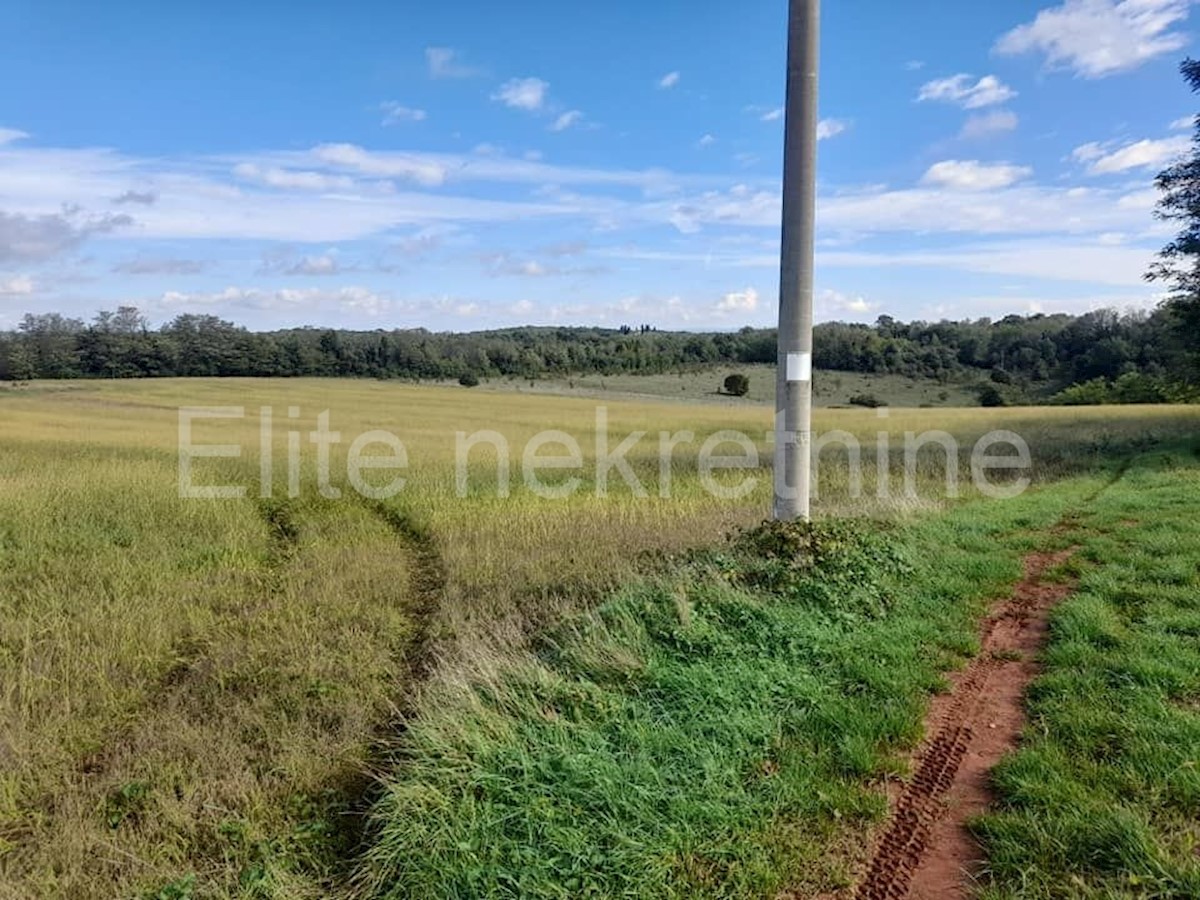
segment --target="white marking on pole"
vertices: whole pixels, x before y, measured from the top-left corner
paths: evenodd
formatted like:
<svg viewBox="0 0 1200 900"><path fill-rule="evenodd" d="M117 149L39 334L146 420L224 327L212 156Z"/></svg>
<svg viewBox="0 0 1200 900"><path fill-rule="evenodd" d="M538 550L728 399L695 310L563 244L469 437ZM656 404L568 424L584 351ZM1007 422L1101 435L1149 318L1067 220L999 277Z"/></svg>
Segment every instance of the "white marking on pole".
<svg viewBox="0 0 1200 900"><path fill-rule="evenodd" d="M804 352L793 352L787 354L786 378L788 382L809 382L812 378L812 354Z"/></svg>

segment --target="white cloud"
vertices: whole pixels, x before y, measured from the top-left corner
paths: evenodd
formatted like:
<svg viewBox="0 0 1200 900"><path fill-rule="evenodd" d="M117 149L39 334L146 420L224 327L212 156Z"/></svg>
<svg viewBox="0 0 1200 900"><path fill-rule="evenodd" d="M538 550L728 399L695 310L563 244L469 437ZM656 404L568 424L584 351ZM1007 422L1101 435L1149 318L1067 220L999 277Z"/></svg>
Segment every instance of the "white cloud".
<svg viewBox="0 0 1200 900"><path fill-rule="evenodd" d="M888 190L867 190L820 197L819 218L825 229L860 235L892 233L1003 235L1082 235L1120 230L1141 234L1156 225L1151 214L1158 197L1153 187L1131 192L1113 189L1045 186L1031 182L991 191L968 191L929 187ZM779 202L773 194L757 200L723 204L723 221L767 226L778 222Z"/></svg>
<svg viewBox="0 0 1200 900"><path fill-rule="evenodd" d="M29 138L31 136L25 132L19 130L0 127L0 145L10 143Z"/></svg>
<svg viewBox="0 0 1200 900"><path fill-rule="evenodd" d="M818 140L826 140L837 136L847 131L849 127L849 123L845 121L831 118L820 120L818 124L817 134Z"/></svg>
<svg viewBox="0 0 1200 900"><path fill-rule="evenodd" d="M782 105L762 113L760 117L761 121L768 122L780 121L784 119L785 109Z"/></svg>
<svg viewBox="0 0 1200 900"><path fill-rule="evenodd" d="M26 275L20 275L7 278L0 278L0 296L26 296L31 294L35 291L35 286L32 278Z"/></svg>
<svg viewBox="0 0 1200 900"><path fill-rule="evenodd" d="M444 166L419 155L397 154L372 154L357 145L347 144L326 144L315 147L311 154L321 162L355 170L367 175L389 178L401 178L413 181L424 186L438 186L445 182L447 173Z"/></svg>
<svg viewBox="0 0 1200 900"><path fill-rule="evenodd" d="M929 168L922 180L923 184L967 191L986 191L1009 187L1033 173L1030 168L1003 163L995 164L988 164L973 160L946 160L935 164Z"/></svg>
<svg viewBox="0 0 1200 900"><path fill-rule="evenodd" d="M718 175L684 176L665 171L558 166L511 157L482 158L466 154L376 152L352 145L323 145L306 151L271 151L240 157L139 157L102 149L0 148L0 211L0 254L22 259L45 258L74 249L86 236L99 235L122 240L248 239L310 244L353 240L382 235L403 226L423 227L572 217L575 221L624 220L635 197L617 200L615 192L656 196L691 185L715 185L724 181ZM63 208L105 209L132 183L152 186L159 197L154 204L137 208L136 217L75 212L65 217ZM538 199L498 198L486 185L591 186L587 194L547 194ZM480 191L464 190L454 196L424 189L453 178L457 184L484 184Z"/></svg>
<svg viewBox="0 0 1200 900"><path fill-rule="evenodd" d="M951 103L966 109L978 109L1007 102L1017 96L1017 92L999 80L996 76L988 75L973 82L973 76L966 74L958 74L950 77L929 81L921 87L917 98L918 102L932 101Z"/></svg>
<svg viewBox="0 0 1200 900"><path fill-rule="evenodd" d="M1131 70L1160 55L1175 53L1186 46L1188 37L1174 28L1187 18L1192 0L1067 0L1059 6L1040 11L1033 21L1022 25L1003 35L994 46L997 53L1008 55L1036 52L1043 54L1049 67L1068 69L1083 78L1099 78Z"/></svg>
<svg viewBox="0 0 1200 900"><path fill-rule="evenodd" d="M380 109L383 114L381 125L390 125L420 122L426 120L427 114L425 110L409 107L394 101L386 101L380 104Z"/></svg>
<svg viewBox="0 0 1200 900"><path fill-rule="evenodd" d="M851 295L832 289L825 289L820 292L816 298L815 305L821 317L835 316L839 314L851 314L857 316L864 316L878 309L880 304L868 302L864 297Z"/></svg>
<svg viewBox="0 0 1200 900"><path fill-rule="evenodd" d="M550 126L550 130L556 132L561 132L569 129L580 122L583 118L583 113L578 110L570 110L559 115L556 119Z"/></svg>
<svg viewBox="0 0 1200 900"><path fill-rule="evenodd" d="M751 286L744 290L727 293L716 304L717 311L725 313L734 312L753 312L759 307L759 292Z"/></svg>
<svg viewBox="0 0 1200 900"><path fill-rule="evenodd" d="M681 73L678 71L673 71L664 75L657 83L658 88L663 89L671 89L678 85L681 79Z"/></svg>
<svg viewBox="0 0 1200 900"><path fill-rule="evenodd" d="M1170 125L1171 130L1191 130L1195 127L1196 121L1196 117L1188 115L1180 118L1173 121Z"/></svg>
<svg viewBox="0 0 1200 900"><path fill-rule="evenodd" d="M1099 142L1090 142L1076 147L1072 153L1072 158L1079 162L1083 162L1090 163L1101 158L1106 154L1105 145Z"/></svg>
<svg viewBox="0 0 1200 900"><path fill-rule="evenodd" d="M112 269L114 273L130 275L193 275L202 273L208 265L204 260L172 258L137 257L139 258L122 261L113 265Z"/></svg>
<svg viewBox="0 0 1200 900"><path fill-rule="evenodd" d="M286 274L296 275L323 276L339 274L341 270L338 261L332 255L308 256L304 257L286 269Z"/></svg>
<svg viewBox="0 0 1200 900"><path fill-rule="evenodd" d="M816 260L819 270L843 270L861 275L861 270L907 268L962 272L1136 288L1143 286L1143 275L1158 246L1140 246L1128 242L1128 236L1102 233L1078 238L1046 237L975 241L925 249L901 251L882 249L818 249ZM597 256L706 266L711 269L737 269L752 268L779 271L778 247L772 247L770 252L751 255L639 250L621 247L596 249ZM853 311L855 297L849 297L846 302L834 303L839 309Z"/></svg>
<svg viewBox="0 0 1200 900"><path fill-rule="evenodd" d="M1192 143L1187 137L1172 137L1157 140L1147 139L1125 145L1115 149L1111 144L1087 143L1076 148L1072 155L1076 161L1087 163L1089 173L1096 175L1113 174L1140 168L1162 168L1186 152Z"/></svg>
<svg viewBox="0 0 1200 900"><path fill-rule="evenodd" d="M310 150L264 152L241 158L148 158L106 150L0 149L0 195L6 208L22 218L14 231L0 215L0 256L18 247L10 272L79 246L88 216L79 214L64 224L57 219L65 203L101 210L132 184L155 190L157 202L136 208L136 223L92 221L125 259L144 240L265 240L304 246L317 257L341 241L400 239L406 232L465 224L519 222L550 229L563 240L611 228L638 242L655 241L653 229L671 228L700 238L676 237L681 252L694 247L694 267L778 266L777 252L721 244L724 237L751 232L767 243L777 232L780 212L778 184L744 174L747 183L730 188L731 176L687 175L663 171L559 166L512 157L372 151L351 145L328 145ZM1018 181L966 169L940 173L941 180L911 186L825 189L819 200L822 237L839 239L839 249L919 233L922 245L945 255L944 268L966 271L1021 271L1083 282L1132 277L1131 292L1161 239L1152 233L1155 190L1101 182L1092 187ZM1073 236L1078 244L1117 231L1129 236L1127 244L1060 253L1057 245ZM575 274L547 255L537 255L546 278L526 265L524 282L539 290L553 269ZM455 191L380 186L409 179L415 167L435 188L440 178ZM715 309L718 296L695 298L691 313L722 324ZM661 304L648 306L637 321L683 321ZM961 237L980 242L977 250L951 255L944 243ZM1030 240L1020 249L998 249L997 236ZM230 172L241 164L260 177L231 181ZM520 187L559 186L531 200ZM429 265L450 265L449 259L434 258L421 246ZM180 290L189 290L192 273L180 271ZM513 261L519 270L530 257L516 256Z"/></svg>
<svg viewBox="0 0 1200 900"><path fill-rule="evenodd" d="M233 172L235 176L243 180L256 182L270 187L287 190L327 191L350 190L355 186L352 178L313 171L288 169L272 166L265 167L252 163L242 163L235 166Z"/></svg>
<svg viewBox="0 0 1200 900"><path fill-rule="evenodd" d="M533 77L528 78L515 78L510 80L503 85L492 95L492 99L503 103L508 107L531 112L539 111L544 107L547 97L549 85L546 81Z"/></svg>
<svg viewBox="0 0 1200 900"><path fill-rule="evenodd" d="M427 47L425 53L430 77L437 79L470 78L480 73L477 70L461 63L459 51L446 47Z"/></svg>
<svg viewBox="0 0 1200 900"><path fill-rule="evenodd" d="M1053 240L1025 240L978 243L944 249L901 252L834 251L818 253L818 266L861 271L864 267L890 269L898 267L962 271L980 274L1109 285L1128 289L1142 286L1144 274L1156 250L1148 247L1116 246L1107 241L1098 239L1092 242Z"/></svg>
<svg viewBox="0 0 1200 900"><path fill-rule="evenodd" d="M701 148L706 148L712 146L717 142L717 138L710 133L704 135L698 140L697 145Z"/></svg>
<svg viewBox="0 0 1200 900"><path fill-rule="evenodd" d="M923 69L927 64L921 60L911 60L905 63L905 69L908 71L918 71Z"/></svg>
<svg viewBox="0 0 1200 900"><path fill-rule="evenodd" d="M973 115L968 118L958 136L965 140L975 140L1014 130L1019 125L1019 119L1016 114L1008 110L997 110L989 112Z"/></svg>
<svg viewBox="0 0 1200 900"><path fill-rule="evenodd" d="M168 291L146 304L152 311L165 313L198 307L226 307L272 311L291 311L307 315L320 311L354 312L372 316L381 315L399 305L387 297L363 286L349 286L338 288L289 288L265 289L231 286L219 291L208 292Z"/></svg>

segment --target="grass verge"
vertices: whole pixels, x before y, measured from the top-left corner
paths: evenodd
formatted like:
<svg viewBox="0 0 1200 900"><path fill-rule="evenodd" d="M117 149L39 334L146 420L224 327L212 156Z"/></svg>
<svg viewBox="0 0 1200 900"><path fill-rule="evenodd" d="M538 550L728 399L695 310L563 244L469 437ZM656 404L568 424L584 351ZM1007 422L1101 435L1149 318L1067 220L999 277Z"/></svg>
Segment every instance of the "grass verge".
<svg viewBox="0 0 1200 900"><path fill-rule="evenodd" d="M904 770L904 753L919 741L927 696L944 684L941 673L978 651L976 618L1018 578L1022 552L1056 538L1050 529L1065 511L1104 487L1100 474L1032 492L1016 503L967 504L944 516L884 532L878 524L750 531L719 552L690 556L674 575L628 587L592 614L572 620L539 643L525 663L433 702L405 737L401 763L378 806L373 841L358 874L359 895L372 898L765 897L786 889L807 897L847 886L861 863L868 843L863 834L884 818L884 783Z"/></svg>
<svg viewBox="0 0 1200 900"><path fill-rule="evenodd" d="M1003 762L993 774L1000 808L975 824L989 859L983 894L989 898L1200 898L1200 534L1194 518L1200 501L1200 471L1174 454L1145 456L1116 486L1097 497L1078 520L1084 565L1078 591L1053 614L1044 675L1029 690L1030 723L1023 748Z"/></svg>

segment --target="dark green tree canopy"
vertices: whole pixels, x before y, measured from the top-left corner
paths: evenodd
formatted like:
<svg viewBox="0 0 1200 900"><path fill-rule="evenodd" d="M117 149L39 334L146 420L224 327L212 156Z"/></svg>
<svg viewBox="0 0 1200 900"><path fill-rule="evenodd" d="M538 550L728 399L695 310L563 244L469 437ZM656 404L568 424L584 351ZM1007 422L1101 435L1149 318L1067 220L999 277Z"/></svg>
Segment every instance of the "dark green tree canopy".
<svg viewBox="0 0 1200 900"><path fill-rule="evenodd" d="M1162 194L1156 213L1159 219L1180 224L1180 232L1162 251L1146 276L1149 280L1165 282L1172 294L1167 305L1178 317L1184 333L1195 346L1196 329L1200 327L1200 117L1198 117L1191 150L1188 156L1165 169L1155 181ZM1189 58L1182 63L1181 72L1194 93L1200 91L1200 62Z"/></svg>

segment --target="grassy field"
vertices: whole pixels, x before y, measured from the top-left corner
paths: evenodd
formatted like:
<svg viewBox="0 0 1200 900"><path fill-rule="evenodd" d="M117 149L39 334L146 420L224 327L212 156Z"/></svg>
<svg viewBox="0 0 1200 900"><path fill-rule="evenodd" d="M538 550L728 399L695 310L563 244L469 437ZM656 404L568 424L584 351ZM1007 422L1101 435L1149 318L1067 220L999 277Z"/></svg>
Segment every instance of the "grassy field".
<svg viewBox="0 0 1200 900"><path fill-rule="evenodd" d="M476 390L582 397L593 399L668 400L674 402L745 404L773 404L775 391L775 367L766 365L748 365L719 369L712 369L657 375L580 376L567 379L540 379L532 382L515 379L490 379L482 383ZM971 383L960 381L942 383L926 378L910 378L902 375L817 371L814 380L814 404L819 407L846 407L855 395L872 395L887 405L904 408L936 407L943 408L979 406L978 395ZM729 397L721 392L725 377L736 372L748 375L750 391L744 398Z"/></svg>
<svg viewBox="0 0 1200 900"><path fill-rule="evenodd" d="M954 565L927 576L928 596L895 598L888 566L847 580L834 617L810 603L776 607L721 575L721 560L678 553L719 545L730 530L762 520L769 508L769 472L740 500L714 498L697 467L697 445L721 429L743 429L768 462L769 407L604 399L613 447L638 430L651 435L628 455L649 496L639 497L614 471L606 497L595 490L596 399L326 380L167 381L45 384L0 389L0 897L324 897L346 888L393 896L570 896L663 891L683 872L700 895L755 896L803 868L810 892L840 883L854 868L854 829L878 817L881 801L868 787L910 741L940 666L969 651L972 618L985 596L1014 576L1021 538L997 545L998 535L1048 527L1070 499L1086 494L1115 460L1196 435L1198 414L1191 408L822 411L816 424L863 440L863 497L850 495L849 457L836 445L822 457L820 515L861 514L927 524L886 548L905 567L946 553ZM982 505L967 483L958 503L944 499L944 461L935 447L918 455L914 496L900 490L903 434L941 428L959 438L963 459L978 436L999 426L1022 433L1032 450L1034 490L1017 502ZM178 407L244 407L246 417L196 423L197 443L243 445L242 457L197 460L196 482L247 486L240 500L183 500L178 493ZM373 428L401 437L409 457L404 490L389 500L364 499L347 485L346 443ZM577 491L565 501L539 498L520 478L522 447L546 428L576 435L584 462ZM498 497L495 453L474 452L460 493L454 459L456 432L501 432L516 465L509 497ZM332 497L321 496L311 432L323 410L345 441L331 451ZM655 435L688 429L696 440L679 446L666 498ZM273 409L271 497L261 497L260 408ZM298 496L288 496L287 431L302 435ZM791 740L778 722L821 723L831 741ZM894 489L878 497L877 432L891 435L885 462ZM376 774L388 779L371 828L360 827ZM879 644L895 648L875 659L860 652ZM751 765L773 777L746 783ZM586 854L605 846L609 863Z"/></svg>

